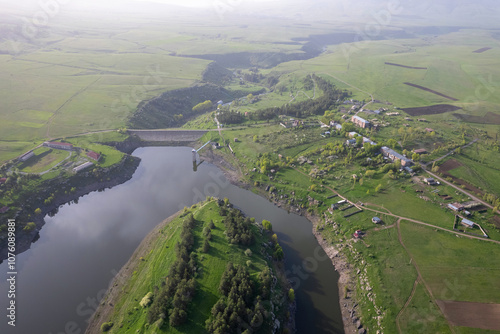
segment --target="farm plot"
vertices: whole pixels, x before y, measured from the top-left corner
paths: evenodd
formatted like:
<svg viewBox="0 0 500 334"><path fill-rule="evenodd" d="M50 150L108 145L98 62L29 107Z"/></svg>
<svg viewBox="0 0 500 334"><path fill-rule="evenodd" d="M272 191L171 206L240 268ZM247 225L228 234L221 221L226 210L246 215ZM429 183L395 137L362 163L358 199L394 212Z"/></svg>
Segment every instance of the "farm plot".
<svg viewBox="0 0 500 334"><path fill-rule="evenodd" d="M423 70L427 70L427 67L416 67L404 65L398 64L397 63L385 62L386 65L397 66L397 67L401 67L409 69Z"/></svg>
<svg viewBox="0 0 500 334"><path fill-rule="evenodd" d="M497 320L500 319L500 304L478 303L469 302L449 301L437 300L437 303L442 311L454 326L460 326L493 330L500 330L500 322Z"/></svg>
<svg viewBox="0 0 500 334"><path fill-rule="evenodd" d="M467 122L472 123L489 124L500 125L500 114L497 114L492 112L488 112L483 116L473 115L456 113L452 114L458 119Z"/></svg>
<svg viewBox="0 0 500 334"><path fill-rule="evenodd" d="M420 89L434 94L448 99L454 101L458 101L458 99L451 97L436 91L419 85L407 82L403 83L406 85Z"/></svg>
<svg viewBox="0 0 500 334"><path fill-rule="evenodd" d="M485 47L478 49L472 52L475 53L482 53L492 49L491 47Z"/></svg>

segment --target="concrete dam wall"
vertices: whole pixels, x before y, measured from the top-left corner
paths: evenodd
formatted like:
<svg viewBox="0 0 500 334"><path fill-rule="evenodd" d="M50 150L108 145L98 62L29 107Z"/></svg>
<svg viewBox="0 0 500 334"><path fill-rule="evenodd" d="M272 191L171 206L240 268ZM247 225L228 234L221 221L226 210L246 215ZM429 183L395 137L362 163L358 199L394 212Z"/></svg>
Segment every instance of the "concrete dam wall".
<svg viewBox="0 0 500 334"><path fill-rule="evenodd" d="M208 131L204 130L128 130L129 133L138 136L141 140L145 141L158 142L192 142L197 140L203 136Z"/></svg>

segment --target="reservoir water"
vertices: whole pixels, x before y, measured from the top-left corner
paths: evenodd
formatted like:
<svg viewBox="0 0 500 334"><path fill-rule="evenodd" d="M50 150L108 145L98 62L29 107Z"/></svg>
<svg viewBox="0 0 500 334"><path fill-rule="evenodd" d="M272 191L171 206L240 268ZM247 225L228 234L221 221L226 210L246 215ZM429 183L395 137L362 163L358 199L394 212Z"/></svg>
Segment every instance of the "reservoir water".
<svg viewBox="0 0 500 334"><path fill-rule="evenodd" d="M125 263L144 237L160 222L184 207L202 200L207 196L228 197L233 204L258 221L267 219L271 221L285 252L287 275L296 291L297 307L296 317L297 333L344 333L338 299L338 274L313 235L311 223L303 217L288 213L258 195L230 184L216 166L203 162L194 173L191 158L191 147L148 147L135 150L134 154L143 160L130 181L102 192L94 192L79 199L78 204L65 204L54 217L46 217L46 223L40 233L40 239L27 251L17 256L16 309L16 327L7 325L7 262L0 264L0 306L1 310L0 333L37 334L73 334L84 333L87 322L114 276Z"/></svg>

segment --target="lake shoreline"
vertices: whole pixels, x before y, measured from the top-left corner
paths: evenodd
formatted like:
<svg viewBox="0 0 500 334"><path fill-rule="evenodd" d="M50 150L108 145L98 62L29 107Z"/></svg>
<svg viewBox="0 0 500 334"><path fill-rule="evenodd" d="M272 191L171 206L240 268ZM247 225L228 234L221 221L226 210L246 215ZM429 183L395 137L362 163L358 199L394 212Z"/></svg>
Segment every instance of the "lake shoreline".
<svg viewBox="0 0 500 334"><path fill-rule="evenodd" d="M32 196L38 196L39 201L35 200L34 207L40 208L41 213L30 218L29 221L34 222L36 226L32 231L26 232L16 231L16 250L15 254L18 255L30 249L32 244L38 240L40 231L45 224L45 219L46 215L57 211L61 206L76 200L92 192L111 188L124 183L131 179L140 163L140 158L127 155L121 162L109 168L105 175L109 176L107 181L92 181L82 187L76 189L74 193L66 193L58 194L50 204L43 203L41 198L38 193ZM7 243L3 241L0 245L0 263L7 259L8 251ZM12 218L17 221L24 220L28 220L24 216L20 216L18 211ZM49 183L46 187L57 187L51 183L57 183L58 179L54 181Z"/></svg>
<svg viewBox="0 0 500 334"><path fill-rule="evenodd" d="M304 215L312 224L312 232L318 242L330 259L335 269L340 275L338 282L339 296L339 303L341 311L343 324L345 333L358 333L357 323L358 319L354 311L358 304L354 298L353 293L355 290L355 285L352 278L353 273L346 256L342 254L338 248L334 244L329 244L317 229L320 219L318 216L308 214L307 212L300 212L300 215ZM203 152L200 156L206 161L213 164L222 170L227 179L234 185L247 190L251 190L252 186L242 180L242 173L230 163L223 155L215 153L212 150ZM287 204L283 201L272 201L277 207L287 208ZM267 198L263 193L258 192L258 195ZM349 291L352 293L345 293Z"/></svg>

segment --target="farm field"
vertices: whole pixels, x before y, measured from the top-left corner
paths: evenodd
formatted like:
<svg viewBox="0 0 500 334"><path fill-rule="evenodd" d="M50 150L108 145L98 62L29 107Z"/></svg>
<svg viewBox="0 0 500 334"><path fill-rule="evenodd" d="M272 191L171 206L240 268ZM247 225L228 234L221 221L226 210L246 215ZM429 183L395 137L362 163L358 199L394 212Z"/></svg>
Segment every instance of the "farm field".
<svg viewBox="0 0 500 334"><path fill-rule="evenodd" d="M338 78L364 91L373 94L376 99L391 102L398 107L407 108L428 106L451 102L447 99L404 85L403 82L409 82L435 90L458 99L453 105L463 108L467 114L480 114L486 111L499 110L500 101L497 94L487 93L488 89L492 92L499 89L499 85L493 78L499 76L498 68L492 65L498 57L498 48L481 54L471 52L484 44L498 44L487 32L466 30L437 37L408 40L368 41L329 47L329 51L319 57L301 62L291 62L279 65L275 70L309 72L332 76L331 81L343 88L351 88L334 78ZM421 70L385 65L386 62L415 67L424 67L428 70ZM476 97L478 91L485 92Z"/></svg>

